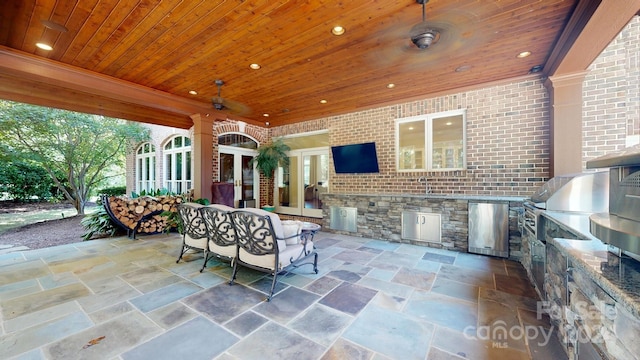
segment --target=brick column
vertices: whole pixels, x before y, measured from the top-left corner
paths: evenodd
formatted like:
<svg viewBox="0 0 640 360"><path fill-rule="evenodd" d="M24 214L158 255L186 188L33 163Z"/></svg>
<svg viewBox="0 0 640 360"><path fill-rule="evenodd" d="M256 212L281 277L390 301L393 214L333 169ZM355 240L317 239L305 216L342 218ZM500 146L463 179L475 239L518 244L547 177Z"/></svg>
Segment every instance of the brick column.
<svg viewBox="0 0 640 360"><path fill-rule="evenodd" d="M549 77L545 83L550 95L550 177L566 174L583 172L582 165L582 85L587 72L578 72L572 74Z"/></svg>
<svg viewBox="0 0 640 360"><path fill-rule="evenodd" d="M201 198L212 199L212 191L211 187L213 179L212 163L213 155L213 124L214 118L210 117L202 116L202 114L195 114L190 116L194 123L193 132L193 136L192 153L194 174L193 185L195 199Z"/></svg>

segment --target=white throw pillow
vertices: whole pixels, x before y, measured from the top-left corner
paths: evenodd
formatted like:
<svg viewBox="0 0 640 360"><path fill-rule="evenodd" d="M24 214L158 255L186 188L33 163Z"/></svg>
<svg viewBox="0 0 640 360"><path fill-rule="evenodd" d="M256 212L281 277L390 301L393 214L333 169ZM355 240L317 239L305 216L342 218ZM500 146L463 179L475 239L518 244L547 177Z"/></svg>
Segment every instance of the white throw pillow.
<svg viewBox="0 0 640 360"><path fill-rule="evenodd" d="M283 229L283 234L287 245L295 245L300 243L300 235L302 227L302 223L300 221L288 220L281 221Z"/></svg>

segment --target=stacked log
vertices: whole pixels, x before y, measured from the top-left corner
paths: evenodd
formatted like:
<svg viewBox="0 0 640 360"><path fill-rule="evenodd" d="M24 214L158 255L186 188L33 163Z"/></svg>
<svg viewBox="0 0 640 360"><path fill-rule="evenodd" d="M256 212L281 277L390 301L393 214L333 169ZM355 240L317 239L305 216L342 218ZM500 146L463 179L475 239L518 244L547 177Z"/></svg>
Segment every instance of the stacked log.
<svg viewBox="0 0 640 360"><path fill-rule="evenodd" d="M145 233L149 234L163 232L169 226L168 217L160 215L161 212L166 211L177 212L177 205L182 202L181 196L162 196L154 197L148 196L136 198L119 197L113 196L109 198L108 205L114 217L118 221L125 227L130 230L134 230L138 233Z"/></svg>

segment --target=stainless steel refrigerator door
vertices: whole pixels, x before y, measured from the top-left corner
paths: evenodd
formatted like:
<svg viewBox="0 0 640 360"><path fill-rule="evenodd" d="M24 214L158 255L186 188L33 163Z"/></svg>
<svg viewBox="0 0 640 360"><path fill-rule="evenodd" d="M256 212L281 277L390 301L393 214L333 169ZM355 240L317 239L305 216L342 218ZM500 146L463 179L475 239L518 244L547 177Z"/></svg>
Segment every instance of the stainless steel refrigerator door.
<svg viewBox="0 0 640 360"><path fill-rule="evenodd" d="M509 207L508 203L493 203L469 202L469 231L468 252L503 257L509 257L509 237L508 233L509 221Z"/></svg>

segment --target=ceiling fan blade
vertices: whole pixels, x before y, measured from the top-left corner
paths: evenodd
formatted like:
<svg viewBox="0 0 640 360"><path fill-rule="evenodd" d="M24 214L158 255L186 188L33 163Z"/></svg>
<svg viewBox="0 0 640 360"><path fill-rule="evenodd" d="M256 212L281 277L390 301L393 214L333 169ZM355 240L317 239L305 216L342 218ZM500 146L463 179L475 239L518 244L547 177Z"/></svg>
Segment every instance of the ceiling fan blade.
<svg viewBox="0 0 640 360"><path fill-rule="evenodd" d="M231 100L225 99L223 101L224 108L229 112L235 115L246 115L250 113L251 109L246 105L242 103Z"/></svg>
<svg viewBox="0 0 640 360"><path fill-rule="evenodd" d="M223 80L218 79L214 81L218 89L217 96L212 98L212 103L215 109L221 111L225 111L232 114L237 115L245 115L250 113L250 108L244 104L231 100L226 99L221 96L221 89L224 84Z"/></svg>
<svg viewBox="0 0 640 360"><path fill-rule="evenodd" d="M251 109L246 105L242 103L231 100L218 97L214 97L212 100L212 104L216 110L227 112L236 115L246 115L250 113Z"/></svg>
<svg viewBox="0 0 640 360"><path fill-rule="evenodd" d="M438 41L426 49L417 48L411 41L411 31L416 25L399 24L378 32L374 36L378 45L377 50L370 52L370 58L372 62L382 66L394 65L409 69L419 68L431 61L448 61L452 58L470 54L478 50L482 42L495 35L488 29L482 34L477 33L478 29L473 27L477 20L475 15L460 10L448 9L445 13L430 15L424 23L429 28L439 31Z"/></svg>

